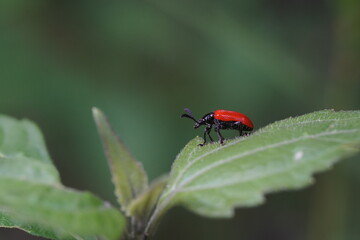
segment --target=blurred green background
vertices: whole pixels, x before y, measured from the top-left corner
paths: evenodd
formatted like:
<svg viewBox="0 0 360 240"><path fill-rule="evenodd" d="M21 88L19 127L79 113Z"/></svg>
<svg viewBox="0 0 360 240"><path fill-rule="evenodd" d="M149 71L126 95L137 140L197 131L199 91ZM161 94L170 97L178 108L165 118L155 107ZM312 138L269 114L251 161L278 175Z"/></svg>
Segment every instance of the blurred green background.
<svg viewBox="0 0 360 240"><path fill-rule="evenodd" d="M327 108L348 110L360 108L360 2L356 0L317 0L179 1L148 0L144 1L89 1L1 0L0 5L0 113L34 120L42 129L51 155L60 172L64 185L78 189L92 191L104 199L115 203L109 172L91 114L91 106L97 106L106 113L117 132L136 157L143 163L151 179L168 172L176 155L189 140L203 132L193 130L191 121L178 118L184 107L190 107L196 117L219 108L240 111L253 119L256 128L287 117ZM248 240L359 239L360 209L359 204L360 164L358 156L339 164L333 171L316 176L317 184L302 191L268 195L266 204L258 208L238 209L233 219L205 219L180 208L170 211L159 228L155 240L174 239L244 239ZM0 229L0 239L38 239L18 230ZM227 132L226 137L236 136L236 132Z"/></svg>

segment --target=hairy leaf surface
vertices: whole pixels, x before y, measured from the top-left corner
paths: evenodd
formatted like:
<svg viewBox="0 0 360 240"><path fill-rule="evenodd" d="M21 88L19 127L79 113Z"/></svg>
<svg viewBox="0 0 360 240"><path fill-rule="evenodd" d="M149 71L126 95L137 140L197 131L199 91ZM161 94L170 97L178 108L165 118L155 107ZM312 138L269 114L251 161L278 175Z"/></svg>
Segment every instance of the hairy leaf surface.
<svg viewBox="0 0 360 240"><path fill-rule="evenodd" d="M188 143L178 156L172 167L168 184L161 196L159 202L151 220L148 230L166 210L175 205L182 205L198 214L210 217L232 217L235 207L245 207L254 206L262 203L266 193L282 190L293 189L299 189L312 183L314 173L330 168L335 162L359 151L360 139L360 111L347 111L335 112L331 110L325 110L293 118L289 118L269 125L257 131L252 135L229 140L222 146L217 143L209 144L203 147L196 146L201 142L201 138L197 137Z"/></svg>

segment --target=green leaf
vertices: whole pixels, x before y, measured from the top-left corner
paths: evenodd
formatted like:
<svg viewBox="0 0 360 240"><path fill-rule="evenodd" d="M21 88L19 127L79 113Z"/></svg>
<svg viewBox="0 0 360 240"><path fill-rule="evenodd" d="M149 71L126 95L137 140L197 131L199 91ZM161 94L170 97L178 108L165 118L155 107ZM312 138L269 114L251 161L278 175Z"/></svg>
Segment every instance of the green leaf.
<svg viewBox="0 0 360 240"><path fill-rule="evenodd" d="M329 169L335 162L359 151L360 141L360 111L347 111L335 112L328 109L294 118L289 118L269 125L257 131L252 135L227 141L222 146L217 143L209 144L203 147L196 146L202 140L198 137L189 142L181 152L173 164L168 184L160 198L147 229L149 232L153 225L157 223L160 216L175 205L181 205L201 215L211 217L229 217L233 215L234 207L247 207L259 205L264 202L264 194L280 190L297 189L307 186L314 181L312 175L317 172Z"/></svg>
<svg viewBox="0 0 360 240"><path fill-rule="evenodd" d="M53 239L69 240L80 239L91 240L98 236L108 240L118 239L125 224L124 219L118 210L89 193L65 188L60 182L59 175L48 154L40 131L34 124L26 120L19 121L5 116L0 115L0 227L19 228L32 234Z"/></svg>
<svg viewBox="0 0 360 240"><path fill-rule="evenodd" d="M153 181L148 189L130 203L128 209L128 215L130 216L134 216L139 220L147 220L155 206L160 195L167 182L168 177L167 176L163 176Z"/></svg>
<svg viewBox="0 0 360 240"><path fill-rule="evenodd" d="M130 202L138 196L148 188L148 181L147 176L141 164L133 158L133 157L125 146L115 134L105 116L99 109L93 107L93 114L103 145L106 156L107 157L112 175L112 180L115 186L115 193L122 208L125 212Z"/></svg>
<svg viewBox="0 0 360 240"><path fill-rule="evenodd" d="M39 129L36 125L31 122L27 120L18 121L12 118L0 114L0 156L26 156L34 159L40 162L46 163L52 165L52 162L46 149L44 141Z"/></svg>

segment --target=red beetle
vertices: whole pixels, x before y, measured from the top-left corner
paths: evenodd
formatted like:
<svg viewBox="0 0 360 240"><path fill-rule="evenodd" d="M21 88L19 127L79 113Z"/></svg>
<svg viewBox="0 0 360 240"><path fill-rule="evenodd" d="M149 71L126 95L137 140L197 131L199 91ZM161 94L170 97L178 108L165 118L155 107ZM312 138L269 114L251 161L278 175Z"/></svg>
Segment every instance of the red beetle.
<svg viewBox="0 0 360 240"><path fill-rule="evenodd" d="M204 146L206 142L206 136L207 134L212 142L213 140L210 134L213 124L218 136L222 145L225 138L220 134L220 129L233 129L239 131L240 136L244 135L243 131L249 131L249 132L253 130L254 126L251 120L245 115L241 113L233 111L223 110L217 110L204 115L201 119L197 120L193 117L192 113L189 108L184 108L186 114L182 114L180 118L184 117L189 118L195 121L194 129L196 129L202 125L206 125L204 133L204 142L199 146Z"/></svg>

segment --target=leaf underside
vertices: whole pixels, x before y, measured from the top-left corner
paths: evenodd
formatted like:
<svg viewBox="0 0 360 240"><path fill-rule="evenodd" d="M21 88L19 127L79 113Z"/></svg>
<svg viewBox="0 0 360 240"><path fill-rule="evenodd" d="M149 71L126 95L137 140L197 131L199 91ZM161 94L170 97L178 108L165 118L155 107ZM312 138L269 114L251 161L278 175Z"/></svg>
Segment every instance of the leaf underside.
<svg viewBox="0 0 360 240"><path fill-rule="evenodd" d="M0 227L19 228L32 234L52 239L72 240L77 239L91 240L100 237L111 240L119 237L125 224L122 215L115 209L89 193L77 191L63 186L60 181L59 175L48 154L40 131L33 123L27 120L19 120L0 115Z"/></svg>
<svg viewBox="0 0 360 240"><path fill-rule="evenodd" d="M198 137L190 141L180 153L172 166L168 184L160 197L157 207L148 226L148 231L152 224L156 223L161 215L174 205L181 205L201 215L211 217L232 217L235 207L246 207L258 205L264 202L264 194L280 190L297 189L307 186L313 182L312 174L330 168L336 161L353 154L359 150L360 142L360 111L345 111L335 112L330 109L276 122L265 127L248 136L226 141L223 147L217 143L209 144L203 147L196 146L203 140Z"/></svg>

